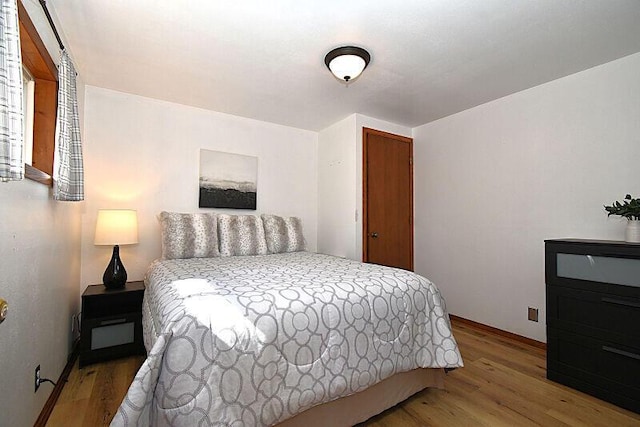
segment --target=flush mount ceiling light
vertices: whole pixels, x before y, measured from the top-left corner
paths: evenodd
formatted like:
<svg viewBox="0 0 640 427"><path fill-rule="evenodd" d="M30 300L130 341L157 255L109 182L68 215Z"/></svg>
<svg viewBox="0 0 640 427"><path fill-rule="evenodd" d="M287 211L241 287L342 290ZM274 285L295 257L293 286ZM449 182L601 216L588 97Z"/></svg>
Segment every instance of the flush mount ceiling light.
<svg viewBox="0 0 640 427"><path fill-rule="evenodd" d="M370 54L363 48L352 46L345 46L331 50L325 57L325 64L337 79L348 82L358 77L370 62Z"/></svg>

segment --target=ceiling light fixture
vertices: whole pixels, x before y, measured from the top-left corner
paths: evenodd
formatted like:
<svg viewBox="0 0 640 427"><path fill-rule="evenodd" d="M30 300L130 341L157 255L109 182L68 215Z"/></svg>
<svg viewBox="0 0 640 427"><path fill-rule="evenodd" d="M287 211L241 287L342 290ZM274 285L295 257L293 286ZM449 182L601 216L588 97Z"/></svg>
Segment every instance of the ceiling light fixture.
<svg viewBox="0 0 640 427"><path fill-rule="evenodd" d="M363 48L352 46L344 46L331 50L325 57L325 64L336 78L347 83L356 78L360 75L370 62L370 54Z"/></svg>

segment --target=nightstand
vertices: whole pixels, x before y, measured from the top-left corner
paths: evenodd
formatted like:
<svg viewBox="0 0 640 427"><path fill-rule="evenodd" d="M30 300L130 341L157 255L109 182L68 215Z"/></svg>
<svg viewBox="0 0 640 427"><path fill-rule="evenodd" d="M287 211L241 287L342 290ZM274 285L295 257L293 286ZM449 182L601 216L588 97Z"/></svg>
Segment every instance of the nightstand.
<svg viewBox="0 0 640 427"><path fill-rule="evenodd" d="M82 307L80 349L79 362L80 367L92 363L126 356L146 354L142 336L142 303L144 292L144 283L140 281L127 282L123 289L107 289L102 285L94 285L88 286L82 296Z"/></svg>

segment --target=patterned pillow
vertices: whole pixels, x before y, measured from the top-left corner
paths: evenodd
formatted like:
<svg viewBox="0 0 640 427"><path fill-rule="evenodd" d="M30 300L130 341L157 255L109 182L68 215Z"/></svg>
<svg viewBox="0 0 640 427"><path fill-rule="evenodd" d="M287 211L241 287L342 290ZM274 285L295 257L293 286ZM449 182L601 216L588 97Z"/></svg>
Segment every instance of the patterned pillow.
<svg viewBox="0 0 640 427"><path fill-rule="evenodd" d="M217 222L217 215L212 213L175 213L162 211L159 216L159 220L161 224L162 236L162 259L169 259L194 258L215 257L220 256L218 245Z"/></svg>
<svg viewBox="0 0 640 427"><path fill-rule="evenodd" d="M262 255L267 254L267 248L262 220L258 217L251 215L234 215L218 214L218 225L220 245L220 252L221 256Z"/></svg>
<svg viewBox="0 0 640 427"><path fill-rule="evenodd" d="M269 253L275 253L304 251L306 248L305 240L303 234L301 218L293 217L286 218L274 215L262 214L262 218L264 225L266 241Z"/></svg>

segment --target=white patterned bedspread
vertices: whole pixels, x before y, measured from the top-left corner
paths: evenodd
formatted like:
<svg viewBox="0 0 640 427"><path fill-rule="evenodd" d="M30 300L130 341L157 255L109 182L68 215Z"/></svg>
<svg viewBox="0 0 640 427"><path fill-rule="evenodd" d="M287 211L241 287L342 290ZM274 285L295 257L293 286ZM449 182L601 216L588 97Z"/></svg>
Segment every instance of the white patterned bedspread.
<svg viewBox="0 0 640 427"><path fill-rule="evenodd" d="M462 360L452 333L444 302L437 288L426 279L408 271L307 252L274 255L154 261L147 274L143 318L145 342L149 355L139 371L111 426L195 426L224 425L240 426L272 425L316 405L358 392L396 373L423 367L461 367Z"/></svg>

